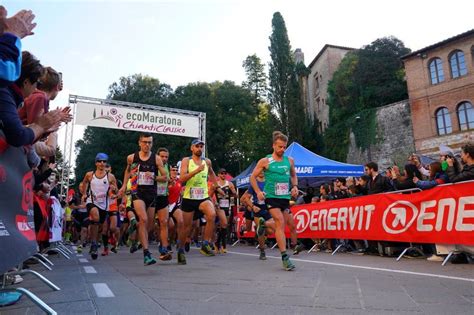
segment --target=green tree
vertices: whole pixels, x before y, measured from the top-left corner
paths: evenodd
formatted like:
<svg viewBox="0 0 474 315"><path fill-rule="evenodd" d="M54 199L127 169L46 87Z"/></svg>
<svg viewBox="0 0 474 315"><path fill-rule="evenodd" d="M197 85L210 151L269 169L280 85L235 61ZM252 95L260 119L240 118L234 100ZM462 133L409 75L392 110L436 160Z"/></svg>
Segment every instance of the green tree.
<svg viewBox="0 0 474 315"><path fill-rule="evenodd" d="M408 96L403 65L400 57L410 52L399 39L392 37L385 37L376 40L370 44L358 50L347 53L338 68L328 86L328 103L330 110L329 116L330 120L329 126L324 135L325 154L330 157L342 161L346 160L349 141L349 130L352 129L356 137L356 142L359 147L366 149L376 142L376 108L406 99Z"/></svg>
<svg viewBox="0 0 474 315"><path fill-rule="evenodd" d="M253 99L254 104L259 104L265 101L267 90L267 76L265 72L265 68L260 59L256 54L252 54L254 55L250 55L244 60L242 65L245 71L247 78L247 80L242 83L242 86L252 92Z"/></svg>

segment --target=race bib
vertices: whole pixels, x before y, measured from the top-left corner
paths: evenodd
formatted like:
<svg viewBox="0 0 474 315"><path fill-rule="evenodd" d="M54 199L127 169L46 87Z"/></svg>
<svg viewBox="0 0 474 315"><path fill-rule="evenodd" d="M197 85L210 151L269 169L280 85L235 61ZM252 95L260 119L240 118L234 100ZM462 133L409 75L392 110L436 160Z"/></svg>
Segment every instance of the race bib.
<svg viewBox="0 0 474 315"><path fill-rule="evenodd" d="M138 175L138 185L153 185L154 183L154 173L152 172L139 172Z"/></svg>
<svg viewBox="0 0 474 315"><path fill-rule="evenodd" d="M157 187L157 195L161 196L166 195L167 186L166 185L162 185L158 184Z"/></svg>
<svg viewBox="0 0 474 315"><path fill-rule="evenodd" d="M287 183L276 183L275 186L275 195L277 196L288 195L289 193L289 184Z"/></svg>
<svg viewBox="0 0 474 315"><path fill-rule="evenodd" d="M190 195L191 199L204 199L204 189L202 188L191 188L190 191Z"/></svg>
<svg viewBox="0 0 474 315"><path fill-rule="evenodd" d="M94 202L97 203L105 203L107 196L106 194L94 194Z"/></svg>
<svg viewBox="0 0 474 315"><path fill-rule="evenodd" d="M222 208L228 208L230 207L230 203L228 199L220 199L219 202L219 207Z"/></svg>

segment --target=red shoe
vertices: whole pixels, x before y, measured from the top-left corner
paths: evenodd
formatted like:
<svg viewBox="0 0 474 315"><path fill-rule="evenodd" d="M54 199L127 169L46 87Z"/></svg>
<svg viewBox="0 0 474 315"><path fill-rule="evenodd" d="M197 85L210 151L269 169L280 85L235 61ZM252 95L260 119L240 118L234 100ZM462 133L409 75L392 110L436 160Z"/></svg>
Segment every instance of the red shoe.
<svg viewBox="0 0 474 315"><path fill-rule="evenodd" d="M103 253L102 251L101 256L108 256L109 254L109 249L108 248L104 248Z"/></svg>

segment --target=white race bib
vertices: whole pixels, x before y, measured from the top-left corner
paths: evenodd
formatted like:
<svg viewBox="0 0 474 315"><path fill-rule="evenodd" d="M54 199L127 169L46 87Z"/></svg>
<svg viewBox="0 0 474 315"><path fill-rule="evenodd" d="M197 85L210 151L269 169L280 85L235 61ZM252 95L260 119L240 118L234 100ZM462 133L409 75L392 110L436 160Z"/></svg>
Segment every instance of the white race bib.
<svg viewBox="0 0 474 315"><path fill-rule="evenodd" d="M153 185L154 183L154 177L155 177L153 172L139 172L138 175L138 185Z"/></svg>
<svg viewBox="0 0 474 315"><path fill-rule="evenodd" d="M289 183L276 183L275 186L275 195L277 196L288 195L289 193Z"/></svg>
<svg viewBox="0 0 474 315"><path fill-rule="evenodd" d="M220 199L219 202L219 207L222 208L228 208L230 207L230 203L228 199Z"/></svg>
<svg viewBox="0 0 474 315"><path fill-rule="evenodd" d="M105 203L107 196L106 194L94 194L94 203Z"/></svg>
<svg viewBox="0 0 474 315"><path fill-rule="evenodd" d="M158 184L157 187L157 194L158 196L162 196L166 195L166 191L167 187L166 185L162 185Z"/></svg>
<svg viewBox="0 0 474 315"><path fill-rule="evenodd" d="M202 188L191 188L190 191L190 195L191 199L204 199L204 189Z"/></svg>

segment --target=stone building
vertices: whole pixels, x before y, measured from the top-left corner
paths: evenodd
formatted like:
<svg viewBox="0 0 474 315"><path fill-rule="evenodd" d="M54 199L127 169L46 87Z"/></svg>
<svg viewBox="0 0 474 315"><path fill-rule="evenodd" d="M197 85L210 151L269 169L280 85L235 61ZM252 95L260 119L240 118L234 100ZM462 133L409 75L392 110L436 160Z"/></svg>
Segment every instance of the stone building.
<svg viewBox="0 0 474 315"><path fill-rule="evenodd" d="M469 138L474 138L474 29L434 44L409 54L402 58L405 67L412 121L415 146L418 153L429 155L434 155L438 153L440 144L448 145L456 151Z"/></svg>
<svg viewBox="0 0 474 315"><path fill-rule="evenodd" d="M319 124L318 128L321 133L326 129L329 123L329 108L327 104L328 92L327 93L328 83L332 78L345 54L354 49L352 48L338 46L326 44L309 65L310 73L307 80L308 98L306 105L310 114L310 117L318 119Z"/></svg>

